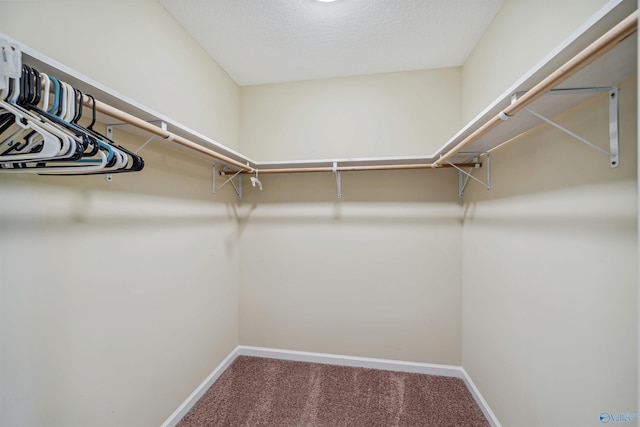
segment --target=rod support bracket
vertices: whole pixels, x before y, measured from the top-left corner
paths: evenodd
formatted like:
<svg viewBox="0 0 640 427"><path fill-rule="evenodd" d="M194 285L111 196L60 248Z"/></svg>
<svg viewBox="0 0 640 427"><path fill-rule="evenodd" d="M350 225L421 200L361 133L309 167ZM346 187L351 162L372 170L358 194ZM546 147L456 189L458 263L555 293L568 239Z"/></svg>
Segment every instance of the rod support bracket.
<svg viewBox="0 0 640 427"><path fill-rule="evenodd" d="M608 92L609 108L609 151L580 136L552 120L535 111L529 107L523 108L528 112L544 122L560 130L588 146L608 156L610 160L610 168L617 168L619 165L619 110L618 93L619 91L617 87L589 87L585 88L570 88L554 89L548 92L544 95L565 95L591 93ZM513 100L527 92L517 92L512 95Z"/></svg>
<svg viewBox="0 0 640 427"><path fill-rule="evenodd" d="M610 160L610 168L617 168L620 162L619 155L619 100L618 102L619 95L619 91L617 87L613 87L609 92L609 126Z"/></svg>
<svg viewBox="0 0 640 427"><path fill-rule="evenodd" d="M116 128L121 128L132 127L132 125L125 123L115 123L111 124L106 124L106 134L107 138L113 141L113 130ZM133 152L134 154L138 154L143 148L156 138L156 135L151 135L144 143ZM161 120L155 120L153 121L148 121L148 123L159 124L161 128L166 131L167 129L167 123ZM110 174L105 174L105 180L108 182L112 182L113 178L112 174L108 173Z"/></svg>
<svg viewBox="0 0 640 427"><path fill-rule="evenodd" d="M112 135L113 137L113 130L116 128L122 128L133 127L133 125L126 123L114 123L106 125L106 135L108 138L113 140ZM162 120L152 120L146 122L148 123L158 125L162 130L167 131L167 123ZM141 150L152 140L157 136L153 135L140 147L134 152L136 153ZM174 135L170 133L171 138Z"/></svg>
<svg viewBox="0 0 640 427"><path fill-rule="evenodd" d="M333 172L335 173L337 186L337 198L341 200L342 194L342 186L341 175L341 171L338 170L338 162L333 162Z"/></svg>
<svg viewBox="0 0 640 427"><path fill-rule="evenodd" d="M219 173L223 176L228 176L228 174L232 174L219 186L213 188L213 195L218 190L226 185L226 184L231 183L237 195L238 199L242 199L242 174L243 170L239 170L235 172L226 170L226 167L223 167L223 170ZM214 176L215 174L215 163L214 165ZM238 182L234 182L234 178L236 181ZM215 177L214 180L215 183Z"/></svg>
<svg viewBox="0 0 640 427"><path fill-rule="evenodd" d="M462 154L473 154L473 161L474 165L467 171L466 171L453 163L447 160L446 163L458 171L459 183L458 194L461 199L464 195L464 192L469 181L471 179L487 187L487 191L491 191L491 155L488 151L484 153L459 153ZM486 158L486 163L487 177L485 182L473 176L473 170L480 168L479 158L483 154Z"/></svg>
<svg viewBox="0 0 640 427"><path fill-rule="evenodd" d="M216 170L216 166L215 162L213 163L212 164L212 195L215 195L216 193L216 177L217 173Z"/></svg>

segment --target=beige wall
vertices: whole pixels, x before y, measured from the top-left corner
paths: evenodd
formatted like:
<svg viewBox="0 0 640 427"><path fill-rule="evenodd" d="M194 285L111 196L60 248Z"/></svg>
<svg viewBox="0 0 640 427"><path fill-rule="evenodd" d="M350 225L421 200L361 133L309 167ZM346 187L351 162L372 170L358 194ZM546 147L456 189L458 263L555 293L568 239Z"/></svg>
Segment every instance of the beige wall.
<svg viewBox="0 0 640 427"><path fill-rule="evenodd" d="M1 426L156 426L162 423L238 343L238 246L236 222L226 203L234 200L220 193L214 201L210 193L210 164L173 151L152 147L143 150L146 166L141 173L115 176L111 184L102 177L52 177L0 175L0 288L2 400ZM127 142L126 137L120 136L118 142Z"/></svg>
<svg viewBox="0 0 640 427"><path fill-rule="evenodd" d="M606 157L557 130L542 126L494 152L491 194L475 185L465 194L463 237L463 365L504 426L598 426L600 412L637 412L638 397L637 306L638 255L637 224L637 94L636 81L623 85L620 98L621 124L621 167L610 170ZM602 146L608 146L608 101L605 95L557 118L560 123Z"/></svg>
<svg viewBox="0 0 640 427"><path fill-rule="evenodd" d="M263 177L264 190L249 189L242 207L242 218L240 326L242 344L308 351L460 365L461 246L461 211L456 192L456 175L451 171L426 171L422 172L343 173L343 199L336 199L335 178L330 174Z"/></svg>
<svg viewBox="0 0 640 427"><path fill-rule="evenodd" d="M211 164L155 142L141 152L147 164L141 173L115 176L111 184L102 177L51 177L0 175L0 341L2 348L0 359L1 391L0 426L159 426L238 344L238 250L237 221L228 204L236 201L227 188L211 196ZM0 31L85 74L131 98L232 147L238 144L238 88L155 1L81 2L46 2L0 2ZM133 149L144 140L116 133L116 141Z"/></svg>
<svg viewBox="0 0 640 427"><path fill-rule="evenodd" d="M249 187L242 205L242 224L240 324L241 344L448 364L460 364L461 212L456 190L457 176L451 171L343 173L343 199L336 199L336 178L330 174L261 177L265 189L261 192ZM461 127L460 68L442 69L247 87L241 88L241 148L252 157L271 160L338 157L431 154Z"/></svg>
<svg viewBox="0 0 640 427"><path fill-rule="evenodd" d="M156 0L92 0L86 1L0 1L0 32L5 34L112 89L146 106L231 148L238 148L238 130L239 88L231 79L166 11Z"/></svg>
<svg viewBox="0 0 640 427"><path fill-rule="evenodd" d="M278 84L241 87L241 148L247 155L260 161L355 157L418 155L431 155L461 128L461 68L440 69Z"/></svg>
<svg viewBox="0 0 640 427"><path fill-rule="evenodd" d="M507 0L480 41L476 46L464 65L463 72L463 119L465 123L471 120L549 53L608 2L608 0Z"/></svg>
<svg viewBox="0 0 640 427"><path fill-rule="evenodd" d="M465 195L463 235L463 364L503 425L533 426L598 425L600 412L638 412L637 265L638 248L637 219L637 90L635 82L627 82L620 93L622 166L612 171L605 157L556 130L543 126L494 152L491 194L474 185ZM531 2L512 0L507 2L463 68L464 118L473 116L606 2L601 1ZM561 123L593 141L607 147L608 117L606 96L558 117ZM550 5L555 13L545 12Z"/></svg>

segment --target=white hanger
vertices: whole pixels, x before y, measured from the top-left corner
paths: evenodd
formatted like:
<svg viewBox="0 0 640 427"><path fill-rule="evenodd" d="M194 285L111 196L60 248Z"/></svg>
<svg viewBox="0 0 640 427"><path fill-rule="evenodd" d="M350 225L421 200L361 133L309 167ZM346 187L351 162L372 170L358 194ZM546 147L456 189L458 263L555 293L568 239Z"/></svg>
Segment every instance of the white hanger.
<svg viewBox="0 0 640 427"><path fill-rule="evenodd" d="M71 135L61 129L18 105L10 104L0 99L0 107L14 115L16 119L12 128L17 130L2 142L0 146L12 145L22 135L36 131L26 141L25 146L21 147L10 154L0 156L0 162L11 162L40 161L67 157L75 152L76 144ZM14 80L13 84L15 87L11 99L14 103L20 95L20 86L18 81ZM31 153L32 148L41 143L43 148L37 153Z"/></svg>
<svg viewBox="0 0 640 427"><path fill-rule="evenodd" d="M32 69L21 67L20 78L6 78L6 87L0 86L0 111L13 115L11 126L0 135L0 147L11 147L6 154L0 156L0 173L35 173L43 175L60 175L109 172L127 169L131 160L131 167L137 165L135 170L139 170L141 160L131 157L129 153L89 131L84 130L73 122L79 112L77 105L79 92L65 82L57 81L56 88L58 97L55 102L57 115L64 124L49 114L42 113L48 111L50 100L49 90L53 81L45 74L41 73L34 78ZM34 108L17 104L20 94L21 78L29 78L29 84L38 83L38 78L42 79L38 90L44 91L39 102L40 107ZM94 156L90 157L85 156L77 160L78 150L86 146L86 137L95 140L98 147ZM4 100L11 93L10 99ZM0 75L4 82L5 77ZM49 161L56 159L55 163Z"/></svg>
<svg viewBox="0 0 640 427"><path fill-rule="evenodd" d="M76 141L72 140L73 136L31 112L15 104L9 104L0 100L0 106L16 116L16 124L20 126L23 124L19 119L27 121L27 127L22 126L25 130L30 129L35 130L38 134L31 136L27 141L27 145L14 152L26 154L30 157L26 159L23 157L15 157L19 154L9 154L11 160L21 160L41 159L68 156L75 152L76 146ZM45 132L52 134L59 139L60 147L56 154L50 155L51 151L43 149L40 153L28 153L34 146L42 142L47 143L44 137ZM16 101L20 94L20 86L18 81L14 80L13 84L15 87L11 98L12 102ZM18 139L19 135L12 135L13 139ZM46 147L53 150L51 144Z"/></svg>
<svg viewBox="0 0 640 427"><path fill-rule="evenodd" d="M31 117L27 115L20 109L15 106L0 99L0 108L5 110L14 115L16 119L13 125L17 126L17 131L0 143L0 147L6 145L13 144L19 136L29 131L33 130L42 136L43 147L39 153L35 153L8 155L0 156L0 161L14 161L51 158L55 157L62 150L62 142L51 133L38 124L33 121ZM14 82L15 87L11 99L16 100L20 93L19 84Z"/></svg>
<svg viewBox="0 0 640 427"><path fill-rule="evenodd" d="M16 168L11 164L4 165L0 164L3 173L22 173L26 172L31 173L35 173L43 175L52 174L77 174L79 173L96 171L104 168L107 162L107 158L104 152L100 151L98 153L99 159L95 159L100 162L93 165L77 166L78 162L72 162L68 164L62 163L60 167L51 167L45 168L34 166L28 166L21 168Z"/></svg>
<svg viewBox="0 0 640 427"><path fill-rule="evenodd" d="M256 183L259 187L259 190L262 191L262 184L258 177L258 171L257 169L255 170L256 174L255 177L250 177L250 181L251 181L253 187L256 187Z"/></svg>
<svg viewBox="0 0 640 427"><path fill-rule="evenodd" d="M49 107L48 108L50 94L50 90L51 82L48 75L44 73L40 73L43 86L42 90L41 107L42 110L47 111Z"/></svg>

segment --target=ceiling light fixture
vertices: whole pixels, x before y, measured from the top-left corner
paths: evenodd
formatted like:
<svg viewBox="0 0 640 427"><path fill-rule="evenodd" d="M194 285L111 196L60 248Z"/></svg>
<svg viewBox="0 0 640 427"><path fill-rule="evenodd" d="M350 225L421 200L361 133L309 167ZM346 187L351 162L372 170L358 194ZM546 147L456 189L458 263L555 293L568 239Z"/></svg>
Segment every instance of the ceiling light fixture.
<svg viewBox="0 0 640 427"><path fill-rule="evenodd" d="M317 0L317 1L326 3L336 1L334 0Z"/></svg>

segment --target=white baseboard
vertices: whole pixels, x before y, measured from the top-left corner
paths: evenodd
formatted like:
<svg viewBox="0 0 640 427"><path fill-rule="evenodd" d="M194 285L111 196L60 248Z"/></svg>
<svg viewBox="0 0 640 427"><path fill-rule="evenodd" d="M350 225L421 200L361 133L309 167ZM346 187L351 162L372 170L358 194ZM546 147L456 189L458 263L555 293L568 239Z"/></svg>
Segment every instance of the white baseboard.
<svg viewBox="0 0 640 427"><path fill-rule="evenodd" d="M409 362L383 359L349 356L330 354L284 350L260 347L242 346L238 346L239 355L295 361L317 363L342 366L359 367L391 371L426 374L460 378L463 378L462 368L459 366Z"/></svg>
<svg viewBox="0 0 640 427"><path fill-rule="evenodd" d="M477 388L464 368L462 366L461 369L463 374L462 378L467 388L482 411L488 421L492 427L501 427L501 425L497 418L485 400L482 396Z"/></svg>
<svg viewBox="0 0 640 427"><path fill-rule="evenodd" d="M492 427L502 427L499 422L464 369L460 366L422 363L331 354L295 351L260 347L245 346L241 345L235 348L225 359L196 389L162 425L162 427L174 427L203 395L206 391L238 356L249 356L293 361L318 363L342 366L357 367L393 371L453 377L462 379Z"/></svg>
<svg viewBox="0 0 640 427"><path fill-rule="evenodd" d="M195 404L231 364L235 360L238 355L239 347L236 347L207 377L191 394L167 419L162 425L161 427L173 427L178 424L180 420L184 417Z"/></svg>

